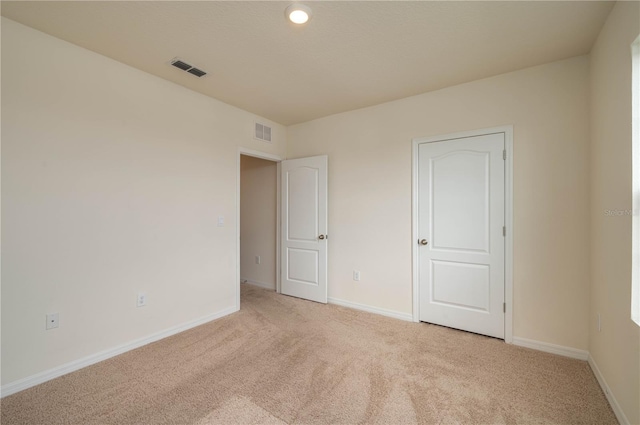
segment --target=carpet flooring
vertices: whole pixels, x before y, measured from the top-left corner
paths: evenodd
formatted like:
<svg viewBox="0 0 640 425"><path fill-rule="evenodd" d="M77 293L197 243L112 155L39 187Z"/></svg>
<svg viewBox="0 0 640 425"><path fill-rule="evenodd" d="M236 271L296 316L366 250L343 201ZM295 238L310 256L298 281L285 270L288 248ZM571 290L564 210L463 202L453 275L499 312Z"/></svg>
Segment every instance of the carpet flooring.
<svg viewBox="0 0 640 425"><path fill-rule="evenodd" d="M506 344L499 340L428 324L416 324L331 305L323 305L276 294L260 288L242 285L241 311L226 317L113 358L2 399L0 411L2 425L25 424L182 424L186 425L235 424L617 424L616 419L587 363Z"/></svg>

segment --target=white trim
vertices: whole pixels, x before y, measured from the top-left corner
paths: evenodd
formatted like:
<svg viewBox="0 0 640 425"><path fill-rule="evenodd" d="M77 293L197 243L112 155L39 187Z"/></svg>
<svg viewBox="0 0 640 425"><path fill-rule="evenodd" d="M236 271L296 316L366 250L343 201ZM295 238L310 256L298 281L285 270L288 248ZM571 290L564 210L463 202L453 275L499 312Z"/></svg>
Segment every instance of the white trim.
<svg viewBox="0 0 640 425"><path fill-rule="evenodd" d="M241 280L240 275L240 207L241 189L240 185L241 179L241 156L245 155L276 162L278 164L277 179L277 195L279 200L280 180L279 163L284 159L277 155L267 153L242 147L238 147L237 160L236 183L236 283L236 308L240 310L240 284ZM279 238L280 228L280 207L277 201L276 214L276 225L278 237L276 239L276 277L277 285L276 289L279 293L280 269Z"/></svg>
<svg viewBox="0 0 640 425"><path fill-rule="evenodd" d="M572 358L585 361L588 359L589 355L588 351L573 348L539 341L517 337L513 337L513 344L517 346L528 348L540 351Z"/></svg>
<svg viewBox="0 0 640 425"><path fill-rule="evenodd" d="M621 425L630 425L630 422L624 413L606 382L595 361L589 353L588 359L588 363L592 370L598 382L618 420Z"/></svg>
<svg viewBox="0 0 640 425"><path fill-rule="evenodd" d="M42 372L30 376L10 383L2 386L0 390L1 397L5 397L10 395L83 368L146 345L223 317L238 311L237 307L229 307L219 312L176 326L167 329L113 348L102 351Z"/></svg>
<svg viewBox="0 0 640 425"><path fill-rule="evenodd" d="M276 209L276 216L277 218L276 229L276 293L280 294L281 292L281 222L281 162L277 162L277 168L276 172L277 176Z"/></svg>
<svg viewBox="0 0 640 425"><path fill-rule="evenodd" d="M328 303L333 304L340 306L354 309L389 317L405 321L413 321L413 316L408 313L404 313L386 309L371 306L367 305L344 300L328 297Z"/></svg>
<svg viewBox="0 0 640 425"><path fill-rule="evenodd" d="M605 380L594 359L588 351L527 339L524 338L514 337L513 342L514 345L554 354L560 355L580 360L587 361L597 380L613 411L618 421L622 425L630 425L630 422L623 411Z"/></svg>
<svg viewBox="0 0 640 425"><path fill-rule="evenodd" d="M276 289L276 285L274 285L267 283L252 280L244 278L242 278L240 283L243 283L262 288L269 290L275 291Z"/></svg>
<svg viewBox="0 0 640 425"><path fill-rule="evenodd" d="M640 35L632 44L632 138L632 248L631 312L631 319L638 325L640 325L640 218L639 214L640 204Z"/></svg>
<svg viewBox="0 0 640 425"><path fill-rule="evenodd" d="M417 241L419 237L418 232L418 144L438 141L500 133L505 133L505 148L507 156L505 166L505 225L507 230L505 240L505 292L504 297L506 305L505 322L505 343L513 344L513 237L514 233L513 204L513 125L504 126L429 137L414 138L412 152L412 254L413 308L412 320L419 323L419 290L418 267L418 256Z"/></svg>
<svg viewBox="0 0 640 425"><path fill-rule="evenodd" d="M504 126L505 142L505 148L507 155L505 167L505 224L506 228L505 245L505 301L506 305L505 320L505 342L509 344L513 344L513 261L514 231L513 208L513 159L514 155L513 144L513 126Z"/></svg>
<svg viewBox="0 0 640 425"><path fill-rule="evenodd" d="M418 177L419 155L419 144L415 138L412 141L412 224L412 239L411 243L412 249L412 294L413 298L412 313L412 320L419 323L419 252L416 248L417 242L419 238L418 231Z"/></svg>
<svg viewBox="0 0 640 425"><path fill-rule="evenodd" d="M283 158L277 155L263 152L242 147L238 147L238 154L241 155L250 156L262 159L278 162L283 160Z"/></svg>

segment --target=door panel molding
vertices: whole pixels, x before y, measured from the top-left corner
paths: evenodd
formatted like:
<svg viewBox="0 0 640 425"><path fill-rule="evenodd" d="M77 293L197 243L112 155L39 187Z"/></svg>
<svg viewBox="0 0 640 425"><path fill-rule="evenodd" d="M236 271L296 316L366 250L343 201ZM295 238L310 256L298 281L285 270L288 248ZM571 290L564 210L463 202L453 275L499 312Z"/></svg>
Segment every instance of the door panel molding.
<svg viewBox="0 0 640 425"><path fill-rule="evenodd" d="M504 261L504 298L506 305L504 329L504 338L507 343L513 343L513 237L514 233L513 222L513 126L510 125L449 134L416 138L412 139L412 256L413 290L413 322L420 322L419 248L418 219L419 144L434 142L440 142L501 133L504 134L505 150L506 154L504 179L504 219L506 227Z"/></svg>

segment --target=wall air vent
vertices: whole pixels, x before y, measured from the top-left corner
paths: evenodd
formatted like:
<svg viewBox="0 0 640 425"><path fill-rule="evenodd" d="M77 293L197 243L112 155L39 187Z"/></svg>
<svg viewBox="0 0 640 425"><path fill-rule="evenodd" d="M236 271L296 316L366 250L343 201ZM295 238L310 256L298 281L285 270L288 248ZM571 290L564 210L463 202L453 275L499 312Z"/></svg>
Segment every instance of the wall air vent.
<svg viewBox="0 0 640 425"><path fill-rule="evenodd" d="M175 58L170 61L171 65L198 77L202 77L208 74L207 72L197 68L193 66L178 58Z"/></svg>
<svg viewBox="0 0 640 425"><path fill-rule="evenodd" d="M259 140L261 140L267 142L271 142L272 140L271 136L272 132L272 128L268 126L260 123L255 122L255 128L254 137Z"/></svg>

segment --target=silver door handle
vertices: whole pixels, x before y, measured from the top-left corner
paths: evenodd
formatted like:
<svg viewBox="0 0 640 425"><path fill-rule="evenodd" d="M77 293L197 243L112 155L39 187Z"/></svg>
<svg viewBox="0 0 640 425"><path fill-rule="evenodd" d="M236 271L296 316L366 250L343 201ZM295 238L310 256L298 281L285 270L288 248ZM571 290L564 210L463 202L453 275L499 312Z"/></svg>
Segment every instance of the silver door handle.
<svg viewBox="0 0 640 425"><path fill-rule="evenodd" d="M326 236L322 234L317 237L321 240L323 240L327 237Z"/></svg>
<svg viewBox="0 0 640 425"><path fill-rule="evenodd" d="M422 239L418 241L419 243L419 244L423 245L427 245L428 243L429 242L425 239Z"/></svg>

